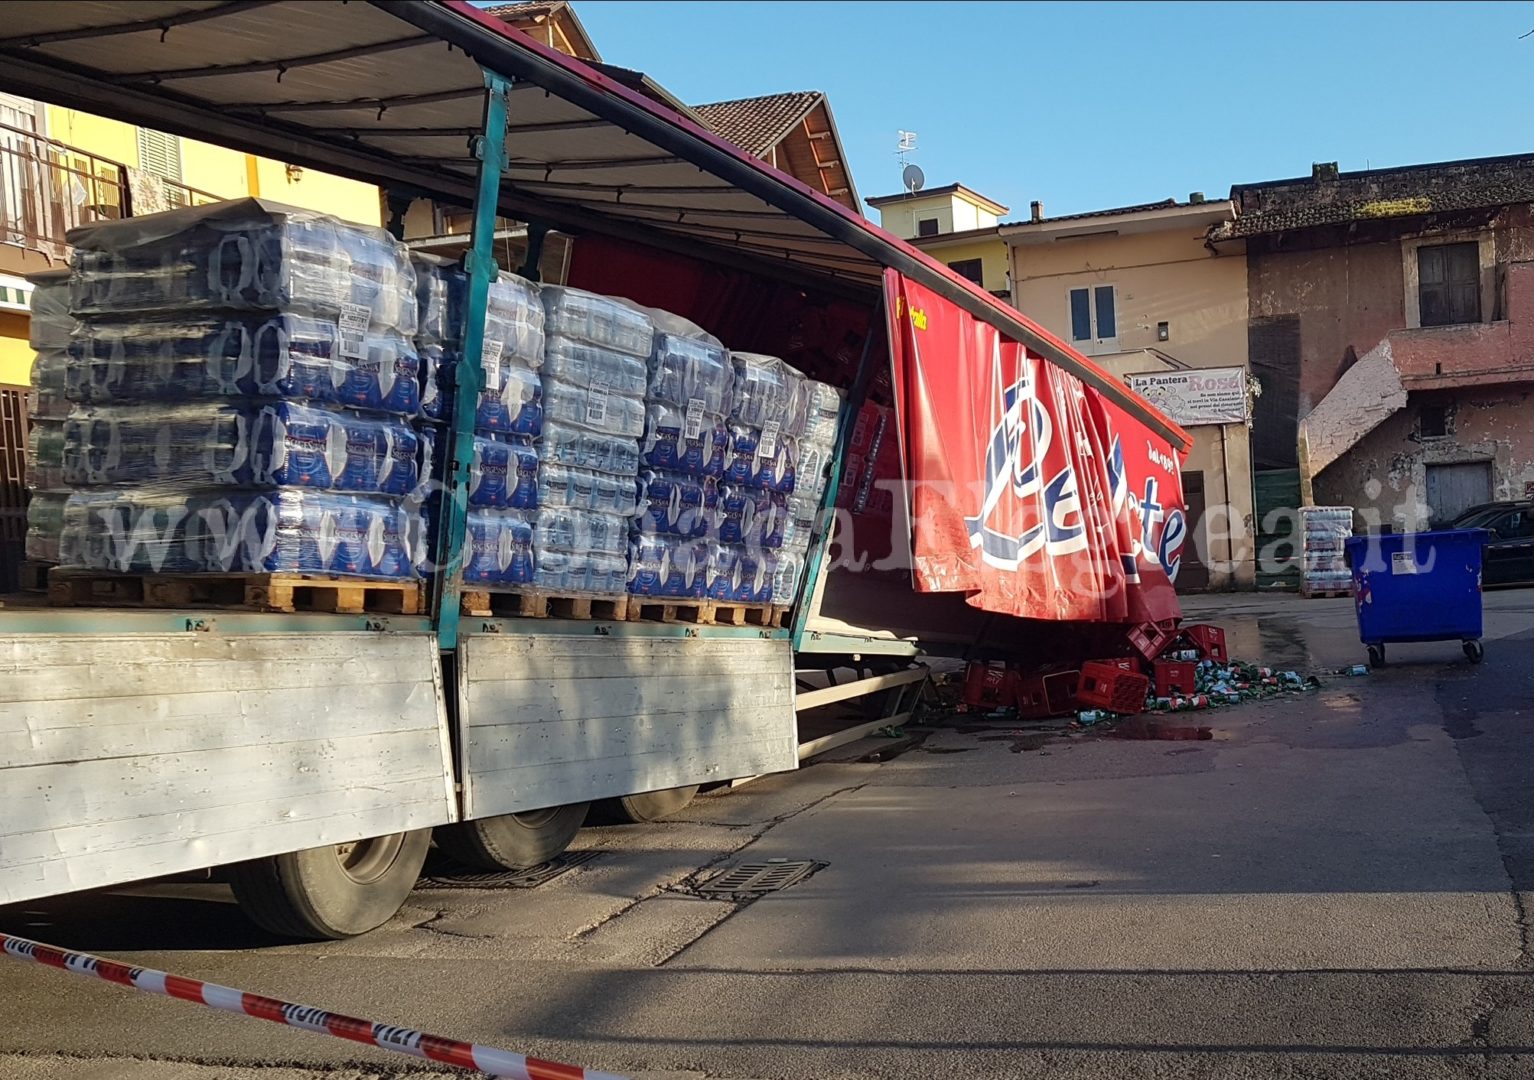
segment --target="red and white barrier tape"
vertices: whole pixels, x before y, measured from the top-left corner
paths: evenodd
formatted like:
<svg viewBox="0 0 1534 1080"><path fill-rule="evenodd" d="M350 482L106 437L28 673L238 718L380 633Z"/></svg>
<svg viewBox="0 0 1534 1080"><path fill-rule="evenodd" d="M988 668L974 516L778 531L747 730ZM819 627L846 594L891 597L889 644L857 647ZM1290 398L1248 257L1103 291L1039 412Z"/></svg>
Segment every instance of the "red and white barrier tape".
<svg viewBox="0 0 1534 1080"><path fill-rule="evenodd" d="M385 1025L141 967L131 966L83 953L75 952L0 933L0 943L5 955L153 993L202 1004L217 1010L240 1014L353 1041L481 1073L518 1080L624 1080L620 1077L390 1025Z"/></svg>

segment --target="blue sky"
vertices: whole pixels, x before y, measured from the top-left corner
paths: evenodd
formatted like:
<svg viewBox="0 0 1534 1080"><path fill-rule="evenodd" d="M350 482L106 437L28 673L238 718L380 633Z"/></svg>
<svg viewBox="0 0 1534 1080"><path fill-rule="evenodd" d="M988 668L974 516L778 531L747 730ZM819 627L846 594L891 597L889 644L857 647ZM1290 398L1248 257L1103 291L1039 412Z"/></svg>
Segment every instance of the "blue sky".
<svg viewBox="0 0 1534 1080"><path fill-rule="evenodd" d="M1011 207L1011 218L1027 217L1029 199L1041 199L1051 215L1205 192L1215 198L1237 183L1308 174L1312 161L1336 161L1348 169L1534 151L1534 36L1534 3L1224 4L1093 4L758 2L677 3L575 0L579 16L607 61L643 70L689 104L805 88L827 91L861 196L898 191L897 129L915 130L929 187L958 180Z"/></svg>

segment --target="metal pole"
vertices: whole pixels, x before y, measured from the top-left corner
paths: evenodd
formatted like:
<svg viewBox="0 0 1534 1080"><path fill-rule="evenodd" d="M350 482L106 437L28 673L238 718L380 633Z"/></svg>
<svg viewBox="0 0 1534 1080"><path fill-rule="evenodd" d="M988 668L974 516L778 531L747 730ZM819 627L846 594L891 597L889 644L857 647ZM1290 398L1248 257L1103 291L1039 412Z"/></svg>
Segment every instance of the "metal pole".
<svg viewBox="0 0 1534 1080"><path fill-rule="evenodd" d="M810 544L804 574L796 597L792 631L792 647L797 653L806 628L810 601L832 538L831 534L835 521L834 509L857 415L866 399L873 372L872 356L875 342L883 338L884 302L882 294L870 314L869 326L852 385L842 403L830 475L819 510L817 527Z"/></svg>
<svg viewBox="0 0 1534 1080"><path fill-rule="evenodd" d="M479 166L470 249L463 259L468 280L462 352L456 371L452 418L452 438L441 505L439 563L434 582L434 608L439 648L445 652L457 649L466 527L468 475L473 455L473 431L478 397L483 385L481 358L489 288L500 272L493 256L494 232L505 156L510 80L487 70L484 74L486 89L483 132L472 144Z"/></svg>

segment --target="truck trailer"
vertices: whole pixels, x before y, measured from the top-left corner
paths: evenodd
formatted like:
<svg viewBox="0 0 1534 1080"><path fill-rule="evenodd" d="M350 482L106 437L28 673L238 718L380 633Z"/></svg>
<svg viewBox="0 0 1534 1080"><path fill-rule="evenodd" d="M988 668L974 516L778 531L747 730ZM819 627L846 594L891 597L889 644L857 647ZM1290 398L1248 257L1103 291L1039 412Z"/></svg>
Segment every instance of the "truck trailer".
<svg viewBox="0 0 1534 1080"><path fill-rule="evenodd" d="M836 728L857 733L908 717L931 657L979 658L1065 650L1178 615L1171 585L1186 530L1177 471L1188 436L1116 379L1008 306L858 215L716 137L667 105L456 0L243 3L224 0L152 0L1 5L0 89L376 184L386 193L397 236L415 199L472 209L464 356L479 355L488 292L502 270L536 278L545 235L570 238L566 284L676 313L735 349L780 356L843 392L837 439L799 593L778 617L744 624L466 613L461 560L432 573L423 612L251 611L235 606L56 607L13 596L0 608L1 904L219 866L254 921L288 937L361 934L393 916L415 883L431 843L484 866L527 867L558 855L600 799L641 820L673 812L700 787L793 769ZM461 364L443 483L445 551L462 548L473 407L483 373ZM495 265L497 220L527 223L523 266Z"/></svg>

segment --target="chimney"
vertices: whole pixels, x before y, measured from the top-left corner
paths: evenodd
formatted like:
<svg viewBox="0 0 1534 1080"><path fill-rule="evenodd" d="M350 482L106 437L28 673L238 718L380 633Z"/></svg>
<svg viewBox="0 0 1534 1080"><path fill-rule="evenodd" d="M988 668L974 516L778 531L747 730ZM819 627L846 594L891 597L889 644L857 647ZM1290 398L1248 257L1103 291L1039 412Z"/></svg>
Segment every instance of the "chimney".
<svg viewBox="0 0 1534 1080"><path fill-rule="evenodd" d="M1336 161L1329 163L1313 163L1313 180L1317 182L1338 180L1339 174L1339 165Z"/></svg>
<svg viewBox="0 0 1534 1080"><path fill-rule="evenodd" d="M1034 200L1030 204L1031 221L1036 223L1043 220L1043 206L1042 202L1038 200Z"/></svg>
<svg viewBox="0 0 1534 1080"><path fill-rule="evenodd" d="M1189 194L1188 199L1189 204L1194 205L1202 204L1206 202L1205 192L1197 191Z"/></svg>

